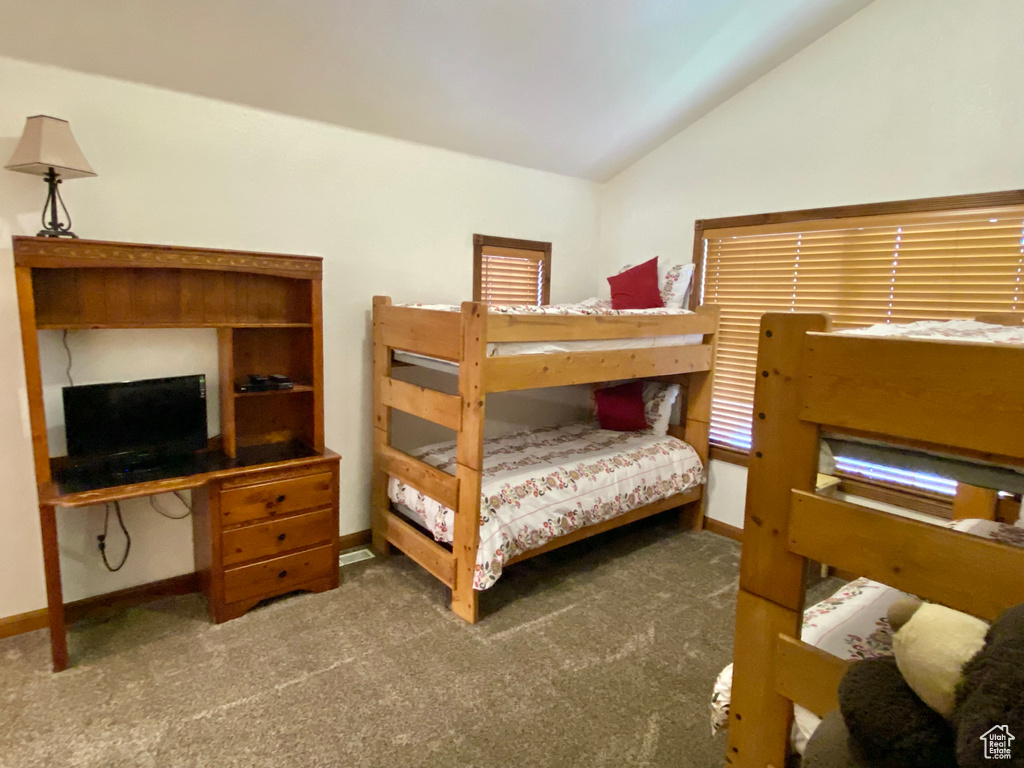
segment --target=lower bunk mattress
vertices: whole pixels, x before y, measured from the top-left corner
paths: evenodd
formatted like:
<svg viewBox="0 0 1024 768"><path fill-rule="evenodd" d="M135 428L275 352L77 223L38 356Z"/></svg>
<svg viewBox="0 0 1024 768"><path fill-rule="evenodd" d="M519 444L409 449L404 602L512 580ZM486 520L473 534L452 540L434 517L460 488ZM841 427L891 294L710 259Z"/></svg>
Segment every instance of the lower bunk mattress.
<svg viewBox="0 0 1024 768"><path fill-rule="evenodd" d="M909 595L886 585L864 578L858 578L844 586L833 595L805 610L801 633L801 640L845 660L852 661L892 655L892 633L887 616L890 604ZM955 530L1013 546L1024 547L1024 517L1015 526L987 520L967 519L945 524ZM714 684L710 706L712 734L727 728L731 699L733 665L729 664L719 675ZM820 722L816 715L796 704L791 739L794 749L802 754L808 740Z"/></svg>
<svg viewBox="0 0 1024 768"><path fill-rule="evenodd" d="M602 430L592 423L577 423L506 434L485 441L480 513L480 538L473 588L484 591L496 582L508 561L557 537L690 490L704 482L704 467L693 447L672 436ZM391 476L387 491L392 502L415 522L428 530L438 542L452 543L454 511ZM450 441L419 448L410 455L432 466L453 474L456 468L456 442Z"/></svg>

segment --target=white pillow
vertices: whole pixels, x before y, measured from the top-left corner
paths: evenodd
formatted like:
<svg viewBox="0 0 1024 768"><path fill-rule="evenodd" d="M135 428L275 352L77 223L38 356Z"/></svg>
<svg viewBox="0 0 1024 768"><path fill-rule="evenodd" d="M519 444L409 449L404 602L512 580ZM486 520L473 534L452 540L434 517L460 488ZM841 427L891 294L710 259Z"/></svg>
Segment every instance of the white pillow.
<svg viewBox="0 0 1024 768"><path fill-rule="evenodd" d="M680 385L676 383L645 382L643 390L643 396L645 407L645 417L649 427L644 433L653 435L662 436L667 434L672 412L673 405L680 392Z"/></svg>
<svg viewBox="0 0 1024 768"><path fill-rule="evenodd" d="M695 267L693 263L666 265L659 257L658 270L660 293L665 308L686 309L688 303L690 288ZM636 266L628 263L619 270L619 274Z"/></svg>
<svg viewBox="0 0 1024 768"><path fill-rule="evenodd" d="M687 309L690 290L695 267L693 263L671 265L662 276L659 270L659 279L662 297L665 307L681 309Z"/></svg>

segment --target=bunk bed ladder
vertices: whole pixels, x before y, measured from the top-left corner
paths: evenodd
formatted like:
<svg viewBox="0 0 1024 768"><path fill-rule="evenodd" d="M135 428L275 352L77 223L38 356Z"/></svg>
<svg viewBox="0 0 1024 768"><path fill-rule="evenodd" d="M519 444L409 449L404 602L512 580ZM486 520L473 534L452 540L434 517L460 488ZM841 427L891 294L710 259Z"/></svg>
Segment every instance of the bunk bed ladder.
<svg viewBox="0 0 1024 768"><path fill-rule="evenodd" d="M374 457L372 487L372 541L374 549L383 556L394 545L452 590L452 610L470 623L477 621L477 594L472 588L479 537L478 525L483 447L484 394L483 383L486 305L464 302L461 315L434 315L434 326L408 322L408 308L392 307L389 298L378 296L373 299L373 385ZM457 431L457 471L453 476L391 446L391 412L393 408ZM392 510L387 491L391 475L456 512L451 552ZM452 395L392 378L392 352L396 349L459 361L459 395Z"/></svg>

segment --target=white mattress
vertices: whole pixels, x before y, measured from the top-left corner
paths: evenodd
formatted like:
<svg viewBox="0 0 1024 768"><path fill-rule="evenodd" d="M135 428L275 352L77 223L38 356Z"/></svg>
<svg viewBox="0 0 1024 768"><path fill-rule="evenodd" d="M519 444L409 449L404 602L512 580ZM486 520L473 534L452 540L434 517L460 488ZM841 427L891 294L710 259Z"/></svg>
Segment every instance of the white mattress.
<svg viewBox="0 0 1024 768"><path fill-rule="evenodd" d="M488 357L520 355L630 349L693 345L702 343L704 335L698 334L566 341L510 342L488 343L486 353ZM583 302L571 304L537 306L527 305L502 305L489 307L489 313L510 315L549 316L681 316L695 314L686 309L659 308L632 310L613 310L608 300L590 299ZM395 360L448 372L458 369L456 363L407 352L395 351ZM431 310L456 312L461 311L461 306L442 304L404 304L399 306L413 307Z"/></svg>
<svg viewBox="0 0 1024 768"><path fill-rule="evenodd" d="M474 588L482 591L493 585L511 558L546 544L549 540L690 489L704 482L703 465L692 447L674 437L602 430L590 423L580 422L505 435L485 441L480 516L480 534ZM439 541L451 543L454 512L392 476L387 490L391 500ZM420 448L411 455L446 472L455 473L455 441L450 441Z"/></svg>

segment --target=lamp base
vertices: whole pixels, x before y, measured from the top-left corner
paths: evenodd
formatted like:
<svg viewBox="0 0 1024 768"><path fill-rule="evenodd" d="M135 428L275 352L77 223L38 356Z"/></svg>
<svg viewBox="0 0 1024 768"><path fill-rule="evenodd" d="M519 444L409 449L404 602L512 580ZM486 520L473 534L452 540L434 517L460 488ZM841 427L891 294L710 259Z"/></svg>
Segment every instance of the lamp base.
<svg viewBox="0 0 1024 768"><path fill-rule="evenodd" d="M77 235L70 231L71 219L60 195L59 186L62 182L54 168L50 167L44 177L48 187L48 193L44 206L42 219L43 229L37 233L37 237L52 237L56 238L65 237L77 239ZM67 220L67 224L61 223L57 206L59 202ZM48 209L50 214L50 220L46 222L46 216Z"/></svg>

